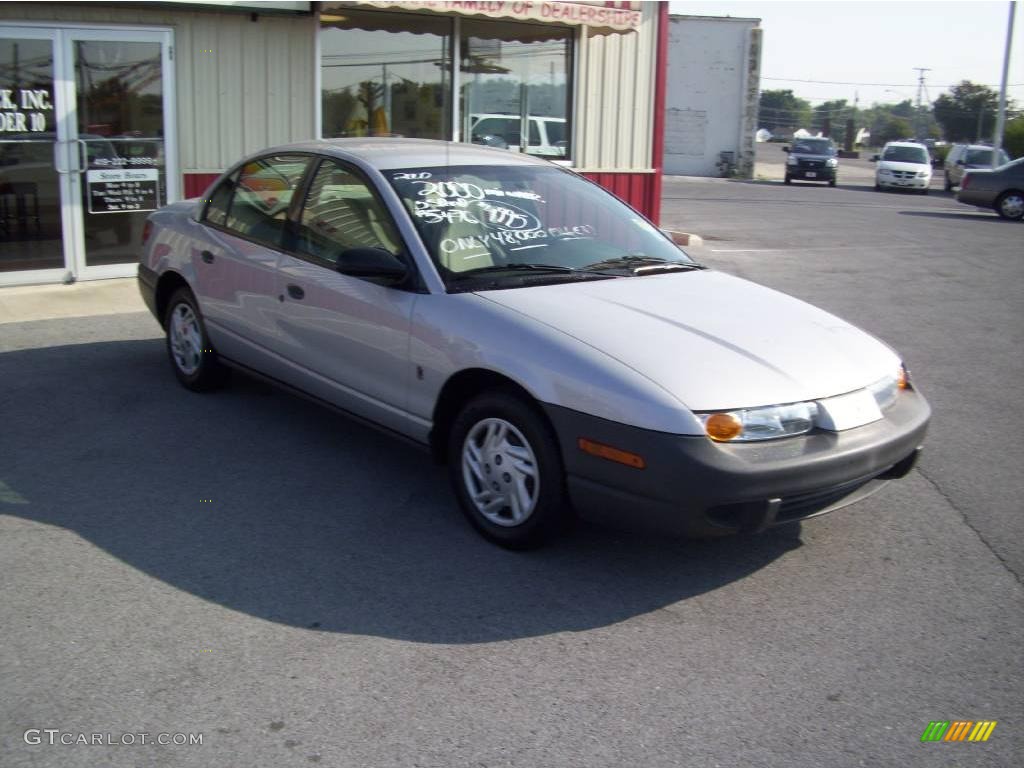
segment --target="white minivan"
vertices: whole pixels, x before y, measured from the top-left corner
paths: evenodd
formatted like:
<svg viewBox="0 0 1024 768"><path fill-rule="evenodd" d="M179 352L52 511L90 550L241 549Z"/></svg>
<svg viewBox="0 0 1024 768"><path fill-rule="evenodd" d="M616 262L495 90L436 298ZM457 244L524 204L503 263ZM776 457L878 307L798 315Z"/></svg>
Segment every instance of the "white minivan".
<svg viewBox="0 0 1024 768"><path fill-rule="evenodd" d="M518 115L498 114L472 114L471 119L471 142L518 151L521 146L521 119ZM562 158L566 156L567 141L566 132L567 121L563 118L540 116L529 116L528 121L528 133L525 152L528 154L547 157Z"/></svg>
<svg viewBox="0 0 1024 768"><path fill-rule="evenodd" d="M917 190L920 194L927 194L931 182L932 170L929 153L926 146L916 142L895 141L886 143L881 154L872 157L872 162L876 162L875 190L898 188Z"/></svg>

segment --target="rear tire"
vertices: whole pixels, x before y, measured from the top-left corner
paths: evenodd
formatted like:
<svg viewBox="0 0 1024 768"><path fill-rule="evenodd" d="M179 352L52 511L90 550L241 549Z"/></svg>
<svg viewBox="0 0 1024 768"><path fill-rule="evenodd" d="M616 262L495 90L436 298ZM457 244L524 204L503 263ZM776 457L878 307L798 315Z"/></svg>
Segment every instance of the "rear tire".
<svg viewBox="0 0 1024 768"><path fill-rule="evenodd" d="M1010 190L1000 195L997 199L994 207L999 216L1007 220L1018 221L1024 217L1024 192L1014 190Z"/></svg>
<svg viewBox="0 0 1024 768"><path fill-rule="evenodd" d="M947 192L951 192L954 186L951 181L949 177L948 173L944 175L944 190Z"/></svg>
<svg viewBox="0 0 1024 768"><path fill-rule="evenodd" d="M784 183L788 185L792 184L791 183L791 178L787 173L784 178Z"/></svg>
<svg viewBox="0 0 1024 768"><path fill-rule="evenodd" d="M550 426L533 405L510 389L496 389L480 394L465 405L453 423L448 444L448 463L450 480L462 510L472 525L488 540L508 549L525 549L539 546L564 530L570 519L562 460L557 440Z"/></svg>
<svg viewBox="0 0 1024 768"><path fill-rule="evenodd" d="M190 289L183 287L175 291L168 303L164 321L166 332L166 347L174 373L182 385L193 391L209 391L219 388L226 382L228 371L221 363L209 340L198 304Z"/></svg>

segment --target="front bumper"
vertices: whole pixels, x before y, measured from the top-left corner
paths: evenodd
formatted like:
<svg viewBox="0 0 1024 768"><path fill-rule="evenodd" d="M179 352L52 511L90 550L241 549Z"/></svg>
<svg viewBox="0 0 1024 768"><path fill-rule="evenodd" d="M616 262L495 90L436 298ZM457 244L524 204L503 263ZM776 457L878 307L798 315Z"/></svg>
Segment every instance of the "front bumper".
<svg viewBox="0 0 1024 768"><path fill-rule="evenodd" d="M833 181L836 177L836 167L803 168L798 166L787 166L786 173L791 179L799 180L818 181Z"/></svg>
<svg viewBox="0 0 1024 768"><path fill-rule="evenodd" d="M882 187L916 189L925 189L930 187L931 177L920 178L916 177L906 178L899 178L892 176L877 175L876 183Z"/></svg>
<svg viewBox="0 0 1024 768"><path fill-rule="evenodd" d="M888 480L903 476L913 468L930 419L930 408L922 396L913 390L901 393L897 401L878 422L838 433L817 430L802 436L762 442L730 444L716 443L703 436L682 436L639 429L548 404L545 409L560 439L570 499L583 517L635 527L706 536L761 530L774 525L815 516L850 504L880 488ZM576 448L580 436L643 456L647 467L637 469L592 456Z"/></svg>

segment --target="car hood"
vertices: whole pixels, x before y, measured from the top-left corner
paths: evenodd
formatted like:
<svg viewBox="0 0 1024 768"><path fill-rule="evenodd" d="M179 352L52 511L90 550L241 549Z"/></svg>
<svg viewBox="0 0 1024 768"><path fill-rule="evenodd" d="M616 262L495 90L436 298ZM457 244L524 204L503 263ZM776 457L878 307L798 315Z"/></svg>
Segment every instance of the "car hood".
<svg viewBox="0 0 1024 768"><path fill-rule="evenodd" d="M693 411L716 410L813 400L856 390L895 372L900 361L893 351L872 336L819 309L784 294L723 273L704 271L572 283L482 292L477 295L554 328L610 356L667 390Z"/></svg>
<svg viewBox="0 0 1024 768"><path fill-rule="evenodd" d="M795 153L790 153L790 157L794 157L801 159L820 161L831 159L836 156L830 155L825 155L802 153Z"/></svg>
<svg viewBox="0 0 1024 768"><path fill-rule="evenodd" d="M878 161L877 165L879 169L885 169L893 171L901 171L918 172L926 170L931 171L931 166L927 164L906 162L886 161Z"/></svg>

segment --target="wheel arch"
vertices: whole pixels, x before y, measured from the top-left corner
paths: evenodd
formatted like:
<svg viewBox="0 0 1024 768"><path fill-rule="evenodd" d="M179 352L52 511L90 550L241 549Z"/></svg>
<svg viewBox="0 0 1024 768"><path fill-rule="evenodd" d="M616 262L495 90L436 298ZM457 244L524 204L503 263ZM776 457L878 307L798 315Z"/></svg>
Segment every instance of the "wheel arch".
<svg viewBox="0 0 1024 768"><path fill-rule="evenodd" d="M163 273L158 280L155 293L155 301L158 321L163 328L167 309L167 305L171 297L179 288L183 287L188 288L191 292L191 287L186 280L180 273L170 270Z"/></svg>
<svg viewBox="0 0 1024 768"><path fill-rule="evenodd" d="M1011 187L1001 192L995 199L993 203L993 208L1002 216L1001 208L1002 202L1007 196L1015 194L1024 197L1024 187L1019 188L1015 187Z"/></svg>
<svg viewBox="0 0 1024 768"><path fill-rule="evenodd" d="M490 369L480 368L469 368L458 371L450 376L440 390L434 409L429 441L431 454L436 462L442 464L446 461L447 443L451 428L462 406L470 400L485 391L499 389L509 390L522 397L524 401L533 406L539 416L551 426L548 418L536 397L521 384L506 375Z"/></svg>

